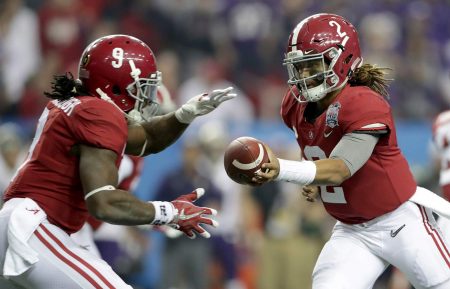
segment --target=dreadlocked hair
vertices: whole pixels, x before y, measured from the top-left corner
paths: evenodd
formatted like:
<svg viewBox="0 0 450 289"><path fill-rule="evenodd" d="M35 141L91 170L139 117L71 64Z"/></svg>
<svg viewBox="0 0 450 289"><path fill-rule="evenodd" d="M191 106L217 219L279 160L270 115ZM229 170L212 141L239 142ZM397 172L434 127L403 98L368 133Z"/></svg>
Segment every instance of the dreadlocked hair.
<svg viewBox="0 0 450 289"><path fill-rule="evenodd" d="M65 100L75 96L79 96L83 89L83 88L80 82L74 79L72 73L68 72L63 75L54 75L51 89L52 87L52 92L43 92L46 96L52 99Z"/></svg>
<svg viewBox="0 0 450 289"><path fill-rule="evenodd" d="M355 70L352 76L349 80L349 84L352 86L366 86L388 99L389 98L389 94L387 90L389 86L389 84L393 79L386 78L386 74L393 69L382 67L384 68L377 67L374 65L369 64L365 64Z"/></svg>

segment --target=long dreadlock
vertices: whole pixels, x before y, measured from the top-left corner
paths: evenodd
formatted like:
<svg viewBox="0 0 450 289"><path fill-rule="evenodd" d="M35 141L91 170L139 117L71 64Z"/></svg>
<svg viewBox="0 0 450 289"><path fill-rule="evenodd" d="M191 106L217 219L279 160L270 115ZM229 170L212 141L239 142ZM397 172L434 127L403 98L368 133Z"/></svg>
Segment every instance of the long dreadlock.
<svg viewBox="0 0 450 289"><path fill-rule="evenodd" d="M81 95L82 94L87 94L84 88L81 83L73 77L72 73L68 72L63 75L55 75L53 79L52 86L52 92L43 92L46 96L52 99L62 100L66 100L72 97Z"/></svg>
<svg viewBox="0 0 450 289"><path fill-rule="evenodd" d="M370 64L365 64L355 70L352 76L349 80L349 84L352 86L366 86L386 98L389 98L389 94L387 90L389 86L389 83L394 79L389 79L385 77L391 69L389 68L379 68L374 65Z"/></svg>

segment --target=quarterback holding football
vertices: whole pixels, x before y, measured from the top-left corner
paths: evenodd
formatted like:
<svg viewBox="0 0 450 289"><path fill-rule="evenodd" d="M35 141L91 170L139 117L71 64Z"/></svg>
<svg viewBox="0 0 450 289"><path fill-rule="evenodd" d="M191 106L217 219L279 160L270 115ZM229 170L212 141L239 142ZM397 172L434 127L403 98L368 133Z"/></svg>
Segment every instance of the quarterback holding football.
<svg viewBox="0 0 450 289"><path fill-rule="evenodd" d="M303 195L312 200L317 193L327 212L337 220L331 237L322 250L313 273L313 289L369 289L390 263L401 270L416 288L439 289L450 288L450 246L442 236L430 209L420 204L428 202L422 197L434 195L425 189L417 186L409 167L397 144L396 131L390 105L386 100L388 81L385 70L363 62L357 32L353 25L341 16L330 14L315 14L301 21L290 34L284 64L288 70L290 88L282 102L281 115L284 122L293 132L301 149L303 161L277 159L269 148L270 162L261 166L271 171L260 170L252 181L262 183L273 180L293 182L303 186Z"/></svg>

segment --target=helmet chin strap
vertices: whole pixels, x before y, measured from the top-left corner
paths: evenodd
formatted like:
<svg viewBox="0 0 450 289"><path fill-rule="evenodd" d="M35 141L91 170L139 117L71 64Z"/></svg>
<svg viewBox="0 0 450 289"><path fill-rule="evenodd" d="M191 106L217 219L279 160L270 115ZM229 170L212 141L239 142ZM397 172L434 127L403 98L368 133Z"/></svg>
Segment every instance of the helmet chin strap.
<svg viewBox="0 0 450 289"><path fill-rule="evenodd" d="M144 121L144 119L139 111L135 108L134 109L130 111L127 113L126 114L129 119L135 122L139 123ZM136 102L137 104L137 101Z"/></svg>
<svg viewBox="0 0 450 289"><path fill-rule="evenodd" d="M138 107L139 105L139 101L140 100L136 99L134 108L127 114L132 120L139 123L144 121L144 118L142 117L142 113L140 112ZM141 73L141 70L135 66L134 61L130 58L129 63L129 64L131 68L130 76L134 79L136 87L138 85ZM136 89L139 90L138 86Z"/></svg>
<svg viewBox="0 0 450 289"><path fill-rule="evenodd" d="M327 88L326 83L322 83L322 84L318 86L311 89L307 89L306 92L306 93L308 96L309 101L314 102L316 102L320 100L326 96L327 92Z"/></svg>
<svg viewBox="0 0 450 289"><path fill-rule="evenodd" d="M137 68L136 67L133 60L131 58L129 61L130 68L131 66L131 70L130 74L132 78L136 81L139 81L139 77L141 73L141 70Z"/></svg>
<svg viewBox="0 0 450 289"><path fill-rule="evenodd" d="M117 109L123 113L128 120L134 123L138 123L143 121L143 119L139 112L135 109L131 110L129 113L125 113L106 93L99 88L97 88L96 91L100 97L102 99L114 105Z"/></svg>

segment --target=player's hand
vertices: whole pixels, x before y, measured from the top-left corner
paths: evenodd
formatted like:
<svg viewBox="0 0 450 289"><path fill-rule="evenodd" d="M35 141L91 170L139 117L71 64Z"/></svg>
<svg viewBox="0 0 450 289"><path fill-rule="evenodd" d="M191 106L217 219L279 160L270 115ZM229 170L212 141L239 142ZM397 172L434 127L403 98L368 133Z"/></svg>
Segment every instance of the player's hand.
<svg viewBox="0 0 450 289"><path fill-rule="evenodd" d="M262 164L261 169L255 173L255 178L254 176L252 180L256 185L260 185L273 180L279 175L280 167L279 160L268 145L265 145L265 148L268 154L269 158L269 162L267 163Z"/></svg>
<svg viewBox="0 0 450 289"><path fill-rule="evenodd" d="M150 225L139 225L138 228L145 231L151 231L149 230L157 231L162 233L167 237L171 239L174 239L180 237L184 233L174 228L169 225L156 225L158 226Z"/></svg>
<svg viewBox="0 0 450 289"><path fill-rule="evenodd" d="M233 87L229 87L225 89L218 89L211 92L198 95L192 98L186 103L179 108L175 113L176 118L182 123L191 123L195 118L195 117L207 114L216 109L220 104L237 96L235 93L232 93Z"/></svg>
<svg viewBox="0 0 450 289"><path fill-rule="evenodd" d="M210 234L200 225L205 224L215 227L219 226L218 222L205 216L213 216L217 214L217 211L211 208L194 206L193 202L194 202L206 193L203 188L199 188L188 194L183 195L171 202L177 211L177 213L172 222L168 225L176 229L181 231L189 237L189 238L194 239L197 233L198 234L206 238L210 238Z"/></svg>
<svg viewBox="0 0 450 289"><path fill-rule="evenodd" d="M315 202L318 196L319 192L319 187L317 186L313 186L307 185L309 186L303 186L302 189L302 195L305 196L306 200L310 202Z"/></svg>

